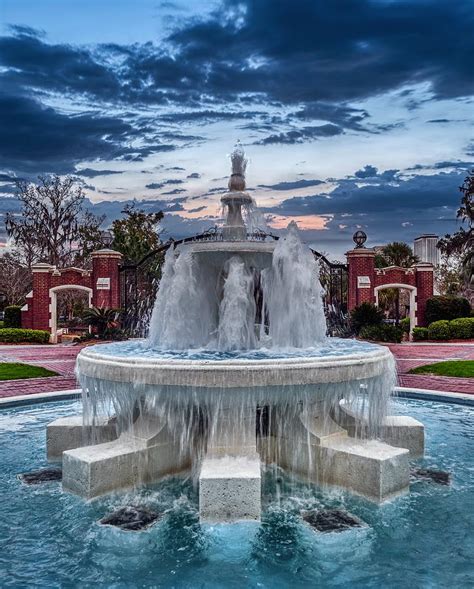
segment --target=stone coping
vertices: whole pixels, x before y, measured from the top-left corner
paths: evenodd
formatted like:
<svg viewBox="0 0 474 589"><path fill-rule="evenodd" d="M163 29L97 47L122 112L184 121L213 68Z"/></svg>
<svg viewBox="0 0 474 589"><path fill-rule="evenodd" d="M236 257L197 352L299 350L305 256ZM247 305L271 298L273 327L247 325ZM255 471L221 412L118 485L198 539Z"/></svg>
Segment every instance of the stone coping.
<svg viewBox="0 0 474 589"><path fill-rule="evenodd" d="M381 347L373 351L360 354L350 354L338 356L267 359L252 360L246 359L214 360L196 360L147 358L105 355L91 348L82 350L77 358L76 369L80 375L116 382L124 382L155 385L166 385L217 388L237 388L302 385L346 382L350 380L362 380L383 374L393 360L391 352L386 348Z"/></svg>

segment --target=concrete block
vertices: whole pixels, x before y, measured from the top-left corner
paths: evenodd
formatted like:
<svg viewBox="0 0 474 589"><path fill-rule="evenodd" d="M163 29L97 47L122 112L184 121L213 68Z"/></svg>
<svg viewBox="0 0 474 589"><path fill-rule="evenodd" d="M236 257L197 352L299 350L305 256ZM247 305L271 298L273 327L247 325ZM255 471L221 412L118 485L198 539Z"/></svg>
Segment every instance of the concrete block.
<svg viewBox="0 0 474 589"><path fill-rule="evenodd" d="M83 419L81 415L60 418L48 424L46 432L47 460L57 462L62 461L62 456L64 451L89 445L111 441L117 438L115 423L110 420L105 421L95 426L93 431L90 426L83 426Z"/></svg>
<svg viewBox="0 0 474 589"><path fill-rule="evenodd" d="M227 522L242 520L259 520L261 512L261 483L260 460L257 454L253 456L228 456L216 458L206 458L203 462L199 482L199 508L201 521L210 523Z"/></svg>
<svg viewBox="0 0 474 589"><path fill-rule="evenodd" d="M381 502L408 491L410 474L409 467L409 453L407 449L396 448L375 440L360 440L351 438L329 440L321 446L321 462L320 481L324 483L343 487L377 502Z"/></svg>

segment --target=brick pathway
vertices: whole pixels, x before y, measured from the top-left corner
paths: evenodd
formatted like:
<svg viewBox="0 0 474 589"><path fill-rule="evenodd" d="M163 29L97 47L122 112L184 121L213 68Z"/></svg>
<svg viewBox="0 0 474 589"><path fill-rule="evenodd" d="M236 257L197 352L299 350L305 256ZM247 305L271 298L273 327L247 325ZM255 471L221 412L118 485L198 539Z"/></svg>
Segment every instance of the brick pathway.
<svg viewBox="0 0 474 589"><path fill-rule="evenodd" d="M74 373L75 360L77 355L84 345L73 345L61 344L53 346L28 345L22 346L8 346L0 345L0 362L22 362L38 365L57 372L60 376L10 381L0 381L0 398L19 395L73 389L78 387ZM474 342L467 344L430 344L393 344L388 345L397 360L398 377L400 386L433 390L438 390L474 394L474 379L445 377L425 375L410 375L407 371L417 366L443 360L464 359L474 359Z"/></svg>
<svg viewBox="0 0 474 589"><path fill-rule="evenodd" d="M415 367L441 361L454 360L474 360L474 342L462 344L392 344L388 345L397 360L397 368L399 385L404 387L454 392L469 394L474 394L474 379L426 375L408 374L409 370Z"/></svg>
<svg viewBox="0 0 474 589"><path fill-rule="evenodd" d="M22 362L40 366L58 373L60 376L17 380L11 381L0 381L0 398L21 395L75 389L77 385L74 369L77 354L85 345L61 345L0 345L0 362Z"/></svg>

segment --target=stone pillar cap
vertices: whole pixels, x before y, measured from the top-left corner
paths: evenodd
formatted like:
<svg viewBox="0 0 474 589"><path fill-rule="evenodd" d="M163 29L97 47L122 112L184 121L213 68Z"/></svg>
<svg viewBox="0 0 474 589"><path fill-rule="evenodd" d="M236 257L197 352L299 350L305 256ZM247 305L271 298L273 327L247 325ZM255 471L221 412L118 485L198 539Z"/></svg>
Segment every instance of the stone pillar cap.
<svg viewBox="0 0 474 589"><path fill-rule="evenodd" d="M32 272L41 272L52 271L56 269L56 267L57 266L46 263L36 263L31 266Z"/></svg>
<svg viewBox="0 0 474 589"><path fill-rule="evenodd" d="M92 252L91 255L93 257L109 257L122 258L122 254L120 252L110 249L102 249Z"/></svg>
<svg viewBox="0 0 474 589"><path fill-rule="evenodd" d="M370 257L375 256L376 252L373 248L368 248L362 247L364 248L355 248L346 252L345 255L348 256L359 256Z"/></svg>

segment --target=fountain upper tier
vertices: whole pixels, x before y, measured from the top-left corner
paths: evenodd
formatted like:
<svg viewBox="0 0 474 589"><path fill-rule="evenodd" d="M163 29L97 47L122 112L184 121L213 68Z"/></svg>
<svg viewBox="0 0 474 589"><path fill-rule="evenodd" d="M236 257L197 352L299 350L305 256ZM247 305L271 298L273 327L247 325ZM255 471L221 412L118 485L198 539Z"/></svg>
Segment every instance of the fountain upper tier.
<svg viewBox="0 0 474 589"><path fill-rule="evenodd" d="M242 214L242 206L248 209L252 206L253 201L249 194L245 192L245 173L247 162L242 146L238 142L231 156L232 168L232 172L228 184L229 192L225 194L221 197L221 202L223 206L227 211L226 221L222 231L224 240L229 241L241 241L246 240L247 234L247 229L244 222Z"/></svg>

